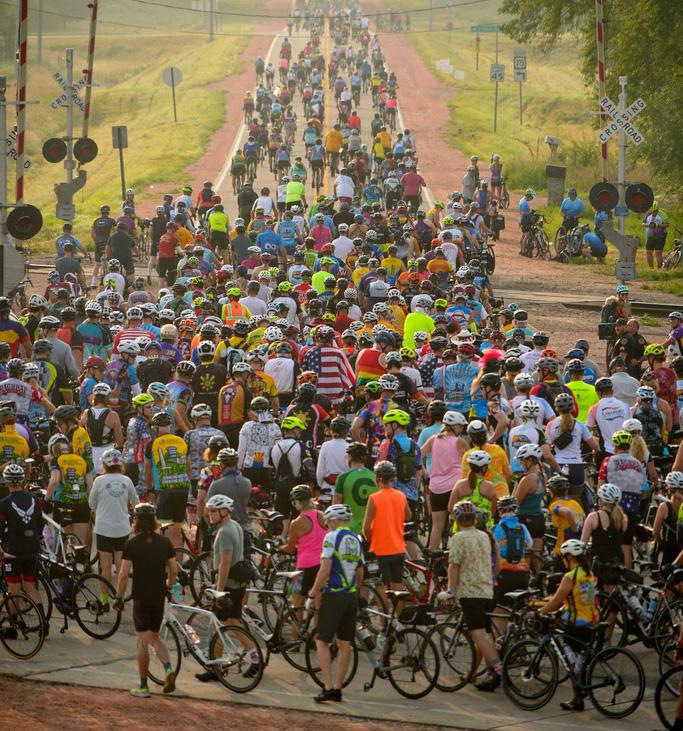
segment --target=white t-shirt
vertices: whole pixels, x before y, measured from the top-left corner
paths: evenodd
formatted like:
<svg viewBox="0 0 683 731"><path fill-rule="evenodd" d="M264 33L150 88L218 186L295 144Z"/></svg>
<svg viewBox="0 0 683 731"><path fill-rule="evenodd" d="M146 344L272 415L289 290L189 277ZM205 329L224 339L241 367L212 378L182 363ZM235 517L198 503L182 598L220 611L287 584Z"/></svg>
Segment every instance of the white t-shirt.
<svg viewBox="0 0 683 731"><path fill-rule="evenodd" d="M334 187L336 195L339 198L343 197L352 198L354 194L355 188L352 178L345 175L338 175L334 182Z"/></svg>
<svg viewBox="0 0 683 731"><path fill-rule="evenodd" d="M534 422L542 429L545 423L551 420L555 417L555 412L547 401L541 397L521 394L517 394L510 402L512 408L517 419L523 421L520 411L520 407L523 401L528 400L532 401L540 406L540 411Z"/></svg>
<svg viewBox="0 0 683 731"><path fill-rule="evenodd" d="M290 358L277 357L267 360L264 366L264 372L273 378L277 387L279 393L290 394L294 392L294 380L295 362Z"/></svg>
<svg viewBox="0 0 683 731"><path fill-rule="evenodd" d="M270 216L274 213L275 207L272 198L269 196L259 196L253 205L252 210L261 207L264 211L264 215Z"/></svg>
<svg viewBox="0 0 683 731"><path fill-rule="evenodd" d="M377 279L371 282L368 286L368 294L370 298L385 298L390 288L390 286L388 282Z"/></svg>
<svg viewBox="0 0 683 731"><path fill-rule="evenodd" d="M357 304L351 304L349 310L349 317L356 321L360 321L362 316L362 312L360 308Z"/></svg>
<svg viewBox="0 0 683 731"><path fill-rule="evenodd" d="M283 304L287 309L287 313L286 317L289 322L293 325L297 324L296 304L291 297L283 296L273 299L271 304L276 305Z"/></svg>
<svg viewBox="0 0 683 731"><path fill-rule="evenodd" d="M445 255L447 260L455 270L457 267L457 262L459 247L455 244L451 242L446 241L441 244L441 247Z"/></svg>
<svg viewBox="0 0 683 731"><path fill-rule="evenodd" d="M613 386L613 396L617 399L625 403L630 407L634 406L637 400L637 390L640 386L640 382L629 374L625 372L616 372L610 376Z"/></svg>
<svg viewBox="0 0 683 731"><path fill-rule="evenodd" d="M587 418L587 425L589 428L598 427L603 441L603 448L606 453L610 454L614 454L614 447L611 438L614 433L622 428L623 421L631 417L630 409L625 403L612 396L602 399L589 410Z"/></svg>
<svg viewBox="0 0 683 731"><path fill-rule="evenodd" d="M106 281L111 280L115 282L116 291L123 297L126 289L127 284L124 276L117 272L107 272L103 277L103 282L108 282Z"/></svg>
<svg viewBox="0 0 683 731"><path fill-rule="evenodd" d="M258 297L247 296L241 298L238 302L248 308L252 315L265 315L267 312L267 307L265 302Z"/></svg>
<svg viewBox="0 0 683 731"><path fill-rule="evenodd" d="M541 356L541 350L534 349L522 354L520 359L524 365L524 372L528 373L532 373Z"/></svg>
<svg viewBox="0 0 683 731"><path fill-rule="evenodd" d="M555 455L556 461L560 464L582 464L583 460L581 452L581 448L582 442L590 439L591 434L586 425L576 419L572 429L572 441L566 448L562 449L555 447ZM560 434L560 418L557 417L546 426L546 437L551 444Z"/></svg>
<svg viewBox="0 0 683 731"><path fill-rule="evenodd" d="M423 386L421 376L419 370L410 366L402 365L400 371L408 376L415 385L417 390L421 390Z"/></svg>
<svg viewBox="0 0 683 731"><path fill-rule="evenodd" d="M334 248L334 255L339 259L345 263L348 255L355 248L352 241L348 236L340 235L339 237L333 240L332 244Z"/></svg>
<svg viewBox="0 0 683 731"><path fill-rule="evenodd" d="M508 438L508 445L511 471L516 472L523 472L522 465L516 457L516 453L520 447L526 444L540 444L541 442L539 431L539 427L533 422L527 422L515 427L509 431Z"/></svg>
<svg viewBox="0 0 683 731"><path fill-rule="evenodd" d="M349 469L348 465L347 454L348 442L343 439L336 438L324 442L321 446L316 471L316 480L320 488L326 487L331 488L324 478L330 475L341 474Z"/></svg>

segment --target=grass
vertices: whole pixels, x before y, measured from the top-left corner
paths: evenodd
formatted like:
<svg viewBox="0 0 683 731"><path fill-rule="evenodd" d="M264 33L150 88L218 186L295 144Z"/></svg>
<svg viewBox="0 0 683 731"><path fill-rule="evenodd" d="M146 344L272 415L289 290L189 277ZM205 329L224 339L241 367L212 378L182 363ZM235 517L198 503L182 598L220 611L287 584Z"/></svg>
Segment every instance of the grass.
<svg viewBox="0 0 683 731"><path fill-rule="evenodd" d="M108 203L117 211L121 195L118 153L112 149L111 130L112 125L127 125L129 146L124 152L127 186L140 191L148 185L165 184L172 193L181 185L184 169L204 153L211 136L223 124L226 92L206 86L242 70L241 54L249 39L249 28L242 26L243 36L219 37L211 44L181 35L101 35L97 44L92 109L89 135L98 143L99 153L94 162L87 165L88 179L86 186L74 195L77 214L74 223L75 233L82 239L89 240L89 227L101 204ZM87 38L83 36L47 36L44 42L43 63L29 65L28 97L41 103L28 108L27 152L34 165L27 175L25 200L41 208L45 221L43 230L31 243L31 248L38 251L52 248L49 240L61 230L62 222L54 216L56 201L52 190L53 184L65 180L62 164L48 164L41 156L42 143L51 136L64 136L65 110L51 110L50 103L60 90L50 75L57 70L64 74L64 49L67 45L75 49L75 69L84 68ZM183 74L182 84L176 89L178 124L173 122L171 91L161 80L162 70L171 65L179 67ZM80 135L82 120L81 111L75 109L75 135ZM14 78L10 68L0 66L0 71ZM9 88L7 98L13 98L15 89Z"/></svg>

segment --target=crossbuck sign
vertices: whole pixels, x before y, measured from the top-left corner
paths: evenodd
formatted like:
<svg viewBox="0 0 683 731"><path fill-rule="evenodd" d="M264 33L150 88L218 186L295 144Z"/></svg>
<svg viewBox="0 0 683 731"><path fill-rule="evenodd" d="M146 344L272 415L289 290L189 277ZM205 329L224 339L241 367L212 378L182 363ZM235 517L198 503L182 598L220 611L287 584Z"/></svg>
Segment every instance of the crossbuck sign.
<svg viewBox="0 0 683 731"><path fill-rule="evenodd" d="M625 111L620 112L618 107L609 97L605 96L600 101L600 106L609 114L613 121L601 130L598 135L600 142L605 143L614 135L621 131L636 145L640 145L645 138L630 121L646 107L646 103L641 97L634 101Z"/></svg>

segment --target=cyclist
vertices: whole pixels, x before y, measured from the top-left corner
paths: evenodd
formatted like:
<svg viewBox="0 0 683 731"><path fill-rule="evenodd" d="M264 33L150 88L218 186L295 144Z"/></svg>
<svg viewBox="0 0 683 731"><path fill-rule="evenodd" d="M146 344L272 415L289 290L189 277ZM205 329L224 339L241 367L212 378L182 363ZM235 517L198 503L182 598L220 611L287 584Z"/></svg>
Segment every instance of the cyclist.
<svg viewBox="0 0 683 731"><path fill-rule="evenodd" d="M520 242L520 255L526 255L525 244L524 246L525 234L531 230L533 209L531 207L531 202L536 196L534 189L528 188L525 192L524 196L520 199L519 204L520 221L519 222L522 235Z"/></svg>
<svg viewBox="0 0 683 731"><path fill-rule="evenodd" d="M563 218L562 226L567 233L579 225L580 218L586 215L585 203L577 196L576 187L569 188L567 197L563 199L560 208L560 213Z"/></svg>
<svg viewBox="0 0 683 731"><path fill-rule="evenodd" d="M236 195L241 185L237 186L239 181L240 185L244 180L246 165L246 159L245 155L240 148L237 148L231 162L231 173L233 194Z"/></svg>

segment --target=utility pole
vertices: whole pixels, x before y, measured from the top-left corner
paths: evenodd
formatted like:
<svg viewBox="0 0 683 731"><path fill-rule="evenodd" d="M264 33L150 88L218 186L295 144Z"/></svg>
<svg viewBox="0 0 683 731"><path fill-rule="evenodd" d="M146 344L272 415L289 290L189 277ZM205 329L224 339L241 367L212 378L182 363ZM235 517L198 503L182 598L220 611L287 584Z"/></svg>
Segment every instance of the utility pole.
<svg viewBox="0 0 683 731"><path fill-rule="evenodd" d="M3 149L0 155L0 246L7 246L8 242L7 221L8 202L7 197L7 156ZM4 142L7 136L6 113L6 77L0 75L0 140Z"/></svg>
<svg viewBox="0 0 683 731"><path fill-rule="evenodd" d="M626 135L623 127L619 130L618 155L618 179L619 207L626 207L625 191L626 187L625 181L626 175ZM626 110L626 103L627 95L626 88L628 79L627 76L619 76L620 89L618 109L621 116ZM625 232L625 216L618 216L619 228L619 233L623 235Z"/></svg>
<svg viewBox="0 0 683 731"><path fill-rule="evenodd" d="M430 0L429 9L429 24L428 28L431 33L433 29L433 0Z"/></svg>
<svg viewBox="0 0 683 731"><path fill-rule="evenodd" d="M214 42L214 6L215 0L208 0L209 6L209 42Z"/></svg>
<svg viewBox="0 0 683 731"><path fill-rule="evenodd" d="M73 48L66 48L66 74L65 93L67 97L66 108L66 133L67 155L64 164L66 172L66 182L71 183L73 179L73 169L74 165L73 154L73 94L74 90L73 83Z"/></svg>
<svg viewBox="0 0 683 731"><path fill-rule="evenodd" d="M40 63L42 62L43 20L43 0L39 0L38 10L37 27L37 62Z"/></svg>

